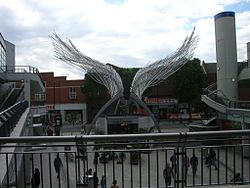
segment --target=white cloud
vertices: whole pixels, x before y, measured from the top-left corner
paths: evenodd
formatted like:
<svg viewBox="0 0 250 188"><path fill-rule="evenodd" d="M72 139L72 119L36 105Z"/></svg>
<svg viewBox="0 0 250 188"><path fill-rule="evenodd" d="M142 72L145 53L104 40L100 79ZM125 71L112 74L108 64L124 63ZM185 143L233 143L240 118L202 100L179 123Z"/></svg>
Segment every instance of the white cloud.
<svg viewBox="0 0 250 188"><path fill-rule="evenodd" d="M17 64L28 64L36 67L41 71L54 71L56 75L67 75L71 78L78 76L82 79L83 72L72 68L68 65L55 59L50 39L48 37L54 30L63 38L70 38L81 51L87 55L102 62L109 63L124 67L143 66L150 62L160 59L168 55L179 47L186 36L191 32L193 27L196 26L196 34L198 34L200 39L197 48L195 52L195 56L207 62L215 62L214 15L221 11L227 10L228 6L233 7L239 4L243 5L249 1L245 0L211 0L207 1L191 0L180 0L176 1L168 0L159 0L155 1L145 0L128 0L118 4L112 4L102 0L73 0L69 1L65 0L7 0L0 0L0 9L1 13L0 18L2 21L0 30L5 38L16 45L16 60ZM238 60L245 60L246 56L245 44L250 40L248 36L250 11L238 12L235 8L236 14L237 40L238 52Z"/></svg>

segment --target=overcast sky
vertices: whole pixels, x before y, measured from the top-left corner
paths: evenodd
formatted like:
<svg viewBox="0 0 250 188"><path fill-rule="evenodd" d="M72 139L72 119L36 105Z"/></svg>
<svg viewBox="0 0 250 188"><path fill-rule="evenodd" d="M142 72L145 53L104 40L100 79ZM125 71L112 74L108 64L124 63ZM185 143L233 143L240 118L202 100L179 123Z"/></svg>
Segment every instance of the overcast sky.
<svg viewBox="0 0 250 188"><path fill-rule="evenodd" d="M238 61L242 61L247 59L246 52L246 43L250 41L250 0L180 0L176 1L170 0L0 0L0 31L5 39L16 45L16 65L30 65L38 68L40 72L49 72L54 71L56 76L66 76L70 79L80 79L84 78L84 72L75 69L54 57L53 48L51 44L51 40L48 36L55 32L63 39L71 39L76 46L85 54L104 63L110 63L122 67L140 67L165 57L169 55L177 49L182 43L186 36L190 34L194 26L196 26L196 33L199 37L199 42L195 52L194 57L198 58L207 62L216 62L215 49L214 15L223 11L234 11L236 14L236 26Z"/></svg>

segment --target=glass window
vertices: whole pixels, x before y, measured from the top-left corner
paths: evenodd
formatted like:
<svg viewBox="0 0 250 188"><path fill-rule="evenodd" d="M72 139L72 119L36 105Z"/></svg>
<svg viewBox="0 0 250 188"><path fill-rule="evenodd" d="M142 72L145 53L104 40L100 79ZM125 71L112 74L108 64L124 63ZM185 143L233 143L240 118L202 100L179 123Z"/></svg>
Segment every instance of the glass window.
<svg viewBox="0 0 250 188"><path fill-rule="evenodd" d="M0 43L0 72L2 72L6 71L6 53L2 45Z"/></svg>
<svg viewBox="0 0 250 188"><path fill-rule="evenodd" d="M43 93L38 93L40 94L35 94L35 101L45 101L46 99L46 95Z"/></svg>
<svg viewBox="0 0 250 188"><path fill-rule="evenodd" d="M69 99L76 99L77 95L76 97L76 88L72 87L70 87L69 90Z"/></svg>

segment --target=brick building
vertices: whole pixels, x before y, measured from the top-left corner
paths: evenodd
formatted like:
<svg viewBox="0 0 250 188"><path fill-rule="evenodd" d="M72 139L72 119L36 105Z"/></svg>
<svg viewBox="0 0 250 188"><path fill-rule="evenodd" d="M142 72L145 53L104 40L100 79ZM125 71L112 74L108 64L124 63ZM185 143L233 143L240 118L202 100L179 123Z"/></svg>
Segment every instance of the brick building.
<svg viewBox="0 0 250 188"><path fill-rule="evenodd" d="M206 80L207 86L211 85L217 82L217 64L215 63L204 63L203 61L202 66L204 71L206 75ZM246 80L239 80L238 83L238 99L241 101L250 101L250 91L249 87L250 83L249 79L244 79ZM243 69L247 67L249 67L248 62L248 61L244 62L238 62L238 68L239 72ZM215 86L216 88L216 85Z"/></svg>
<svg viewBox="0 0 250 188"><path fill-rule="evenodd" d="M54 118L56 114L60 113L62 118L63 125L82 125L86 122L87 118L86 113L86 102L84 94L81 92L81 88L85 80L67 80L65 76L55 77L53 72L49 72L45 73L41 73L41 77L44 82L45 87L46 91L46 96L39 96L44 97L46 106L52 123L54 122Z"/></svg>

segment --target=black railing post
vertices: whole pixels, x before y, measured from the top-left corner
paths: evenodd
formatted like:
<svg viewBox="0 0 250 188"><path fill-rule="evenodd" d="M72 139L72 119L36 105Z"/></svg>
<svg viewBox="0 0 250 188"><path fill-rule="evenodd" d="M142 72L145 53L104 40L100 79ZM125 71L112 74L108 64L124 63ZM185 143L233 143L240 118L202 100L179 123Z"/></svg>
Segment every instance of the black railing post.
<svg viewBox="0 0 250 188"><path fill-rule="evenodd" d="M186 184L186 165L187 157L185 147L187 140L187 134L185 133L180 132L179 134L179 138L177 143L176 152L177 165L175 169L175 187L179 188L184 188Z"/></svg>

